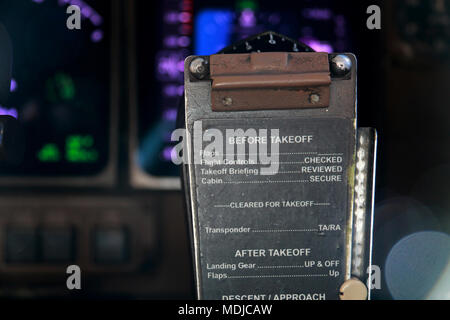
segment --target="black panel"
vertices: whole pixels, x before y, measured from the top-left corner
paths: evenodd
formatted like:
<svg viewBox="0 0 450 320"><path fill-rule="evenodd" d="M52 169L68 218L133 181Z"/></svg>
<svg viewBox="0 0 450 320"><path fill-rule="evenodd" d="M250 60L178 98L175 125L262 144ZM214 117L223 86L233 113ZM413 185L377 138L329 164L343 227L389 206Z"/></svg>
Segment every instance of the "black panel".
<svg viewBox="0 0 450 320"><path fill-rule="evenodd" d="M1 0L0 5L0 21L4 24L10 35L13 47L13 68L9 99L0 106L0 114L9 114L19 119L25 131L26 141L26 154L23 162L0 167L0 175L36 176L97 175L108 163L110 104L110 43L111 1L84 1L81 7L82 11L81 30L69 30L66 26L66 21L69 16L66 12L68 4L61 1L37 1L27 0L15 1Z"/></svg>
<svg viewBox="0 0 450 320"><path fill-rule="evenodd" d="M262 164L258 161L251 164L208 163L196 165L196 188L198 208L198 221L203 299L227 299L245 296L253 296L262 299L281 299L288 295L300 298L310 295L318 299L339 299L339 286L345 281L347 222L349 209L348 170L353 160L354 134L351 119L296 119L214 120L202 121L202 130L213 128L220 130L224 136L228 128L255 129L280 128L279 136L282 142L266 142L279 144L279 168L274 175L261 175ZM246 148L249 163L254 153ZM301 141L300 137L311 137ZM229 139L223 149L228 147Z"/></svg>

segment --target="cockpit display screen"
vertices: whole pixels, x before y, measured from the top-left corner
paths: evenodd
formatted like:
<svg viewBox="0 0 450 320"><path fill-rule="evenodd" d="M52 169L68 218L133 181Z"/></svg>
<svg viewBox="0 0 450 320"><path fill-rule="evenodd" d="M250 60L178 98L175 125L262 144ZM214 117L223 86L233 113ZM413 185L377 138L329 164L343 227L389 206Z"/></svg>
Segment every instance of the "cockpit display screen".
<svg viewBox="0 0 450 320"><path fill-rule="evenodd" d="M13 65L10 95L7 102L0 106L0 114L13 116L19 120L25 132L25 155L22 163L0 165L0 176L86 176L99 174L108 163L110 114L110 33L111 1L63 0L0 0L0 19L9 33L13 47ZM80 28L72 28L70 19L73 12L67 9L73 4L80 8Z"/></svg>

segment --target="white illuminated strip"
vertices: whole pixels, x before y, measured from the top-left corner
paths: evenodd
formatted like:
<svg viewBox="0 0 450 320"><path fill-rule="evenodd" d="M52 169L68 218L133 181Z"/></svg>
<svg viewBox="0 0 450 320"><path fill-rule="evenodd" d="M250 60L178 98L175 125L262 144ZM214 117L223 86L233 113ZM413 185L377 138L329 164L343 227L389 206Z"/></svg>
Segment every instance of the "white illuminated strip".
<svg viewBox="0 0 450 320"><path fill-rule="evenodd" d="M361 135L359 139L360 144L357 153L355 187L354 210L355 219L353 229L354 227L353 257L353 264L352 266L353 274L360 277L364 271L361 268L363 263L365 226L366 200L367 198L367 160L368 160L366 148L365 148L368 141L367 137Z"/></svg>

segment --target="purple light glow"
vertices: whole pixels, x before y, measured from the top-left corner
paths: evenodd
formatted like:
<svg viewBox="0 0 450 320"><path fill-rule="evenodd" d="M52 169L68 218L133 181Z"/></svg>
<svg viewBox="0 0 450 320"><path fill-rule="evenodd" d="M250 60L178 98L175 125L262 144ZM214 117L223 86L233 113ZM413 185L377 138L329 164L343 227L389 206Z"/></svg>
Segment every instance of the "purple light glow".
<svg viewBox="0 0 450 320"><path fill-rule="evenodd" d="M320 41L316 39L310 38L301 38L300 41L311 47L314 50L318 52L324 52L331 53L334 51L332 46L327 42Z"/></svg>
<svg viewBox="0 0 450 320"><path fill-rule="evenodd" d="M345 18L341 15L337 15L334 20L336 25L335 32L338 37L345 37L347 32L346 29L346 22Z"/></svg>
<svg viewBox="0 0 450 320"><path fill-rule="evenodd" d="M178 66L178 70L180 73L184 73L184 58L182 61L181 59L178 63L177 68Z"/></svg>
<svg viewBox="0 0 450 320"><path fill-rule="evenodd" d="M184 64L183 53L179 52L174 53L164 52L159 56L157 60L158 77L163 78L178 79L184 71Z"/></svg>
<svg viewBox="0 0 450 320"><path fill-rule="evenodd" d="M167 13L165 17L165 21L168 23L173 24L178 22L178 15L180 15L176 12L171 12Z"/></svg>
<svg viewBox="0 0 450 320"><path fill-rule="evenodd" d="M166 120L171 121L175 121L177 117L177 109L167 109L163 114L163 118Z"/></svg>
<svg viewBox="0 0 450 320"><path fill-rule="evenodd" d="M8 115L13 117L17 119L18 117L18 110L13 108L9 109L0 105L0 115Z"/></svg>
<svg viewBox="0 0 450 320"><path fill-rule="evenodd" d="M175 148L171 147L168 147L164 148L162 153L163 159L164 159L168 161L172 160L171 159L171 156L172 150Z"/></svg>
<svg viewBox="0 0 450 320"><path fill-rule="evenodd" d="M92 9L89 7L83 7L85 8L81 9L81 13L84 17L89 18L92 14Z"/></svg>
<svg viewBox="0 0 450 320"><path fill-rule="evenodd" d="M178 37L173 35L169 36L168 36L164 39L164 43L166 47L173 48L178 46L181 47L188 47L190 44L190 38L186 36L182 36Z"/></svg>
<svg viewBox="0 0 450 320"><path fill-rule="evenodd" d="M101 16L97 14L93 14L90 18L91 21L93 25L98 26L103 23L103 18Z"/></svg>
<svg viewBox="0 0 450 320"><path fill-rule="evenodd" d="M242 27L254 27L256 24L256 19L255 15L253 11L249 9L244 9L246 10L243 10L239 19L239 22Z"/></svg>
<svg viewBox="0 0 450 320"><path fill-rule="evenodd" d="M179 21L182 23L189 23L191 20L191 14L188 12L181 12L178 17Z"/></svg>
<svg viewBox="0 0 450 320"><path fill-rule="evenodd" d="M14 92L16 91L18 86L16 80L12 78L11 80L10 87L10 92Z"/></svg>
<svg viewBox="0 0 450 320"><path fill-rule="evenodd" d="M169 36L164 39L164 44L168 47L175 47L177 44L177 37L175 36Z"/></svg>
<svg viewBox="0 0 450 320"><path fill-rule="evenodd" d="M173 59L170 57L165 57L160 60L158 66L158 70L160 74L167 75L172 78L174 78L178 77L179 73L179 71L177 67L177 60Z"/></svg>
<svg viewBox="0 0 450 320"><path fill-rule="evenodd" d="M102 30L96 29L98 30L93 31L91 35L91 38L92 42L96 43L102 40L103 38L103 34Z"/></svg>
<svg viewBox="0 0 450 320"><path fill-rule="evenodd" d="M31 0L36 3L40 3L44 2L44 0Z"/></svg>
<svg viewBox="0 0 450 320"><path fill-rule="evenodd" d="M186 36L182 36L178 38L178 45L181 47L188 47L190 44L190 38Z"/></svg>
<svg viewBox="0 0 450 320"><path fill-rule="evenodd" d="M316 20L327 20L331 19L332 13L329 9L305 9L303 13L303 15L307 18L308 18Z"/></svg>
<svg viewBox="0 0 450 320"><path fill-rule="evenodd" d="M184 86L182 85L166 85L164 88L164 94L168 97L175 97L182 96L182 95L184 91Z"/></svg>

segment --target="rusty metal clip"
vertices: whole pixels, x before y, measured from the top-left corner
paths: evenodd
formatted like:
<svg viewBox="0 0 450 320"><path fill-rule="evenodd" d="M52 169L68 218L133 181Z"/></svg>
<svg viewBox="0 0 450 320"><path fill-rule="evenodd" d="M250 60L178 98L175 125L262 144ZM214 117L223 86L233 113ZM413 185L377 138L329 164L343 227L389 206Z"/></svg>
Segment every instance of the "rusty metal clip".
<svg viewBox="0 0 450 320"><path fill-rule="evenodd" d="M220 54L210 56L210 73L212 81L211 101L213 111L275 110L280 109L315 108L329 107L331 80L327 53L303 53L267 52L265 53L235 54Z"/></svg>

